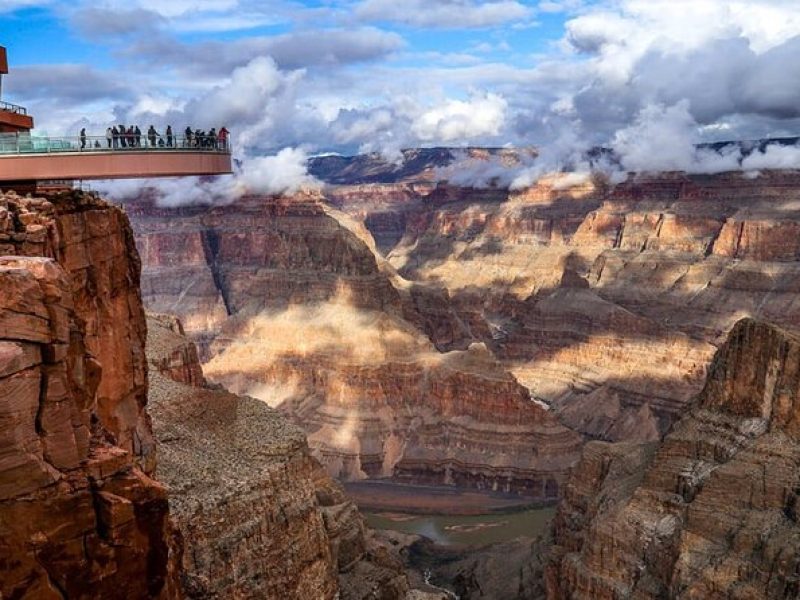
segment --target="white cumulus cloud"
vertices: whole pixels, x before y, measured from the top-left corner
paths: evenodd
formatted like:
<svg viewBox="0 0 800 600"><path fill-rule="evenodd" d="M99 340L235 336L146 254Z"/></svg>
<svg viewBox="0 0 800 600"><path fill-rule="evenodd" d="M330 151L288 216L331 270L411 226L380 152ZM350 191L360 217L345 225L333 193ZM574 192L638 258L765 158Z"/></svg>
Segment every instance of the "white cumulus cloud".
<svg viewBox="0 0 800 600"><path fill-rule="evenodd" d="M420 140L427 142L435 140L443 142L452 142L456 140L468 140L479 137L497 135L505 124L507 104L506 99L496 94L488 93L484 95L476 95L466 101L458 100L449 100L440 105L427 109L414 119L411 128L415 136Z"/></svg>

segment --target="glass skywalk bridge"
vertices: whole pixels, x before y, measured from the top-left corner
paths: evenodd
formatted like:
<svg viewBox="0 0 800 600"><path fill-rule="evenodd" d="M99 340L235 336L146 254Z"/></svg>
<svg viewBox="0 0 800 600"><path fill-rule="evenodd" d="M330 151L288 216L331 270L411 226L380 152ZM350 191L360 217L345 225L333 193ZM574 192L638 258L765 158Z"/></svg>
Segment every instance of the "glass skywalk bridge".
<svg viewBox="0 0 800 600"><path fill-rule="evenodd" d="M109 140L105 136L65 137L54 137L33 135L27 132L21 133L0 133L0 154L15 154L79 152L138 151L185 151L230 153L229 141L209 136L194 137L174 136L169 137L162 135L157 136L151 140L146 136L118 136Z"/></svg>
<svg viewBox="0 0 800 600"><path fill-rule="evenodd" d="M0 190L5 182L60 180L80 180L226 174L232 172L230 141L211 137L157 136L153 139L146 136L118 136L109 140L104 136L66 137L53 137L32 135L28 132L0 133Z"/></svg>

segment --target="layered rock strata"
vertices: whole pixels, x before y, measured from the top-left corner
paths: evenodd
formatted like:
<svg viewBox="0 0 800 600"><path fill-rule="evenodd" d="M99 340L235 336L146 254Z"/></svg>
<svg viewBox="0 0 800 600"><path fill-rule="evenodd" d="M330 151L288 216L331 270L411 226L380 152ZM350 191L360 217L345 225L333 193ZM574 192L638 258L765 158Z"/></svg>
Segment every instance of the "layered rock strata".
<svg viewBox="0 0 800 600"><path fill-rule="evenodd" d="M688 414L677 422L660 445L589 443L569 482L555 521L553 559L548 568L547 585L549 598L767 598L786 599L800 597L800 530L796 511L800 477L800 338L768 325L747 319L737 324L714 358L705 386Z"/></svg>
<svg viewBox="0 0 800 600"><path fill-rule="evenodd" d="M144 294L152 308L187 316L186 332L201 344L206 376L235 392L259 398L284 412L307 431L312 449L331 475L342 478L389 477L405 482L457 485L545 498L556 497L567 468L577 457L580 437L557 423L493 358L483 345L442 355L429 339L467 339L464 326L449 310L447 293L430 286L416 286L402 279L377 255L371 236L361 225L323 206L318 196L302 196L294 198L245 198L224 207L164 209L144 201L129 206L144 261ZM227 316L206 320L202 307L210 306L223 297Z"/></svg>
<svg viewBox="0 0 800 600"><path fill-rule="evenodd" d="M171 527L166 490L136 467L133 455L119 446L100 418L99 392L110 356L93 355L86 323L79 315L81 295L75 296L75 279L49 257L0 257L0 598L44 599L118 597L121 589L131 598L181 598L176 569L180 559L180 546ZM6 212L6 216L30 227L36 212ZM126 333L126 323L118 323L121 335ZM32 244L30 240L14 239L15 243ZM105 389L117 389L115 379Z"/></svg>
<svg viewBox="0 0 800 600"><path fill-rule="evenodd" d="M85 341L88 351L104 364L97 390L96 414L105 428L114 435L119 446L134 455L145 471L151 472L155 464L154 444L145 407L147 399L146 364L144 353L146 330L139 285L141 265L127 218L122 210L89 194L71 192L48 198L23 198L11 192L0 196L0 255L41 256L53 258L67 273L75 312L84 323Z"/></svg>
<svg viewBox="0 0 800 600"><path fill-rule="evenodd" d="M147 355L150 367L171 380L198 388L207 387L195 344L187 338L181 321L176 316L153 313L147 315L148 327Z"/></svg>
<svg viewBox="0 0 800 600"><path fill-rule="evenodd" d="M163 315L149 318L148 355L151 366L151 413L160 448L159 475L169 488L173 513L187 545L183 560L186 595L198 598L363 599L369 598L404 599L409 586L400 563L370 537L356 508L311 456L303 432L261 401L232 394L196 378L187 381L185 374L200 371L195 353L185 351L189 343L181 333L180 323Z"/></svg>
<svg viewBox="0 0 800 600"><path fill-rule="evenodd" d="M537 398L552 406L562 423L590 437L608 440L658 439L702 386L708 363L734 322L747 315L770 320L793 330L800 324L797 285L800 263L794 232L799 222L800 176L791 171L775 171L748 178L736 173L702 177L674 174L633 178L614 187L599 179L578 183L568 177L545 179L523 191L496 196L442 186L401 216L405 234L387 257L403 277L417 283L433 281L446 287L450 305L473 338L483 341ZM353 209L370 226L370 213L358 202Z"/></svg>
<svg viewBox="0 0 800 600"><path fill-rule="evenodd" d="M559 424L543 408L530 401L527 391L496 363L482 345L476 344L468 350L439 354L420 335L374 316L366 332L349 325L369 316L350 313L345 306L334 308L346 330L334 329L334 319L284 313L282 322L274 320L242 337L207 364L209 376L234 388L244 388L269 400L280 400L280 410L304 427L315 453L331 475L342 479L389 478L401 482L457 486L554 499L568 467L575 459L582 440ZM288 344L295 338L310 340L319 331L325 331L300 351Z"/></svg>
<svg viewBox="0 0 800 600"><path fill-rule="evenodd" d="M767 172L749 179L737 174L694 176L675 174L635 178L614 187L601 179L549 178L521 192L433 185L423 177L394 184L337 186L322 198L353 217L349 221L323 208L318 197L270 199L245 198L223 208L160 209L145 201L131 207L139 245L143 248L148 303L158 310L185 315L189 334L200 343L203 361L222 356L233 343L243 364L235 365L229 357L213 365L214 375L238 390L277 403L295 397L290 413L310 425L312 446L328 455L330 471L350 478L392 473L399 447L412 448L419 438L396 418L397 404L381 419L360 416L378 406L362 390L387 379L395 369L394 350L380 350L381 361L338 359L337 346L347 356L350 345L325 334L330 348L283 352L283 367L270 366L276 355L257 356L269 329L297 316L296 307L329 313L330 319L352 318L355 323L377 323L383 337L410 324L425 334L439 351L462 350L479 341L565 427L590 438L608 440L654 440L662 436L701 387L712 354L734 322L746 314L766 318L793 329L800 323L796 286L800 265L791 232L799 221L800 178L792 172ZM332 425L365 436L357 451L348 433L333 437ZM328 325L312 315L306 337L315 337ZM397 391L396 399L420 397L413 391ZM446 481L446 460L434 469ZM351 389L355 400L349 408L343 402ZM494 487L498 482L485 480L477 485ZM381 244L371 244L370 227ZM403 441L385 449L386 441L398 439ZM197 248L183 257L178 249ZM315 378L314 371L336 375Z"/></svg>
<svg viewBox="0 0 800 600"><path fill-rule="evenodd" d="M222 331L222 325L232 316L243 319L256 316L263 311L284 308L292 304L318 302L345 295L356 307L377 310L401 310L400 297L388 279L377 267L375 258L356 237L327 215L316 196L299 196L292 198L246 197L232 205L217 207L160 208L148 201L128 205L143 263L143 298L149 309L161 313L177 315L188 333L198 344L201 358L208 359L212 353L209 347Z"/></svg>

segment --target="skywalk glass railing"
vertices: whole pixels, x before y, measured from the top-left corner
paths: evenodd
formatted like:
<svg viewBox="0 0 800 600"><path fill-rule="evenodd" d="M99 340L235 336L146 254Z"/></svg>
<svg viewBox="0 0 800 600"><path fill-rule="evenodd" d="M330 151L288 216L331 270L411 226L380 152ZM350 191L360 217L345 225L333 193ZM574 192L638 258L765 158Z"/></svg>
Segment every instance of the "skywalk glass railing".
<svg viewBox="0 0 800 600"><path fill-rule="evenodd" d="M119 135L110 139L105 136L46 137L31 135L27 133L0 133L0 155L111 152L204 152L229 154L231 151L230 140L211 136L167 136L163 134L152 136Z"/></svg>

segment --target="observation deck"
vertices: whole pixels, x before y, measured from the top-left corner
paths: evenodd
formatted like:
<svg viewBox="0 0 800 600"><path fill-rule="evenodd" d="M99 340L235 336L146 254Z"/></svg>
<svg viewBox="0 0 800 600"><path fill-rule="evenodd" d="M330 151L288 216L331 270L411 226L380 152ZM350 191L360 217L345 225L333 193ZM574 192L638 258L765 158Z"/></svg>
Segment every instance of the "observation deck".
<svg viewBox="0 0 800 600"><path fill-rule="evenodd" d="M27 114L27 110L24 107L6 102L0 101L0 132L19 132L28 131L34 127L33 119ZM7 75L9 71L6 49L0 45L0 96L2 92L3 75Z"/></svg>
<svg viewBox="0 0 800 600"><path fill-rule="evenodd" d="M33 135L33 119L24 107L0 100L0 189L34 190L52 185L69 185L75 180L170 177L231 174L232 168L230 138L167 136L164 132L153 137L146 134L137 136L121 133L109 139L104 136L47 137ZM2 91L3 76L9 73L6 49L0 45L0 95Z"/></svg>
<svg viewBox="0 0 800 600"><path fill-rule="evenodd" d="M28 131L33 128L33 118L27 114L27 110L21 106L2 101L0 101L0 132L21 132Z"/></svg>
<svg viewBox="0 0 800 600"><path fill-rule="evenodd" d="M229 143L222 144L216 139L187 139L177 135L169 142L163 134L153 145L144 135L139 143L133 142L122 147L120 140L109 142L105 136L67 137L40 137L22 133L0 133L0 188L3 182L22 182L56 180L82 180L232 174L231 148Z"/></svg>

